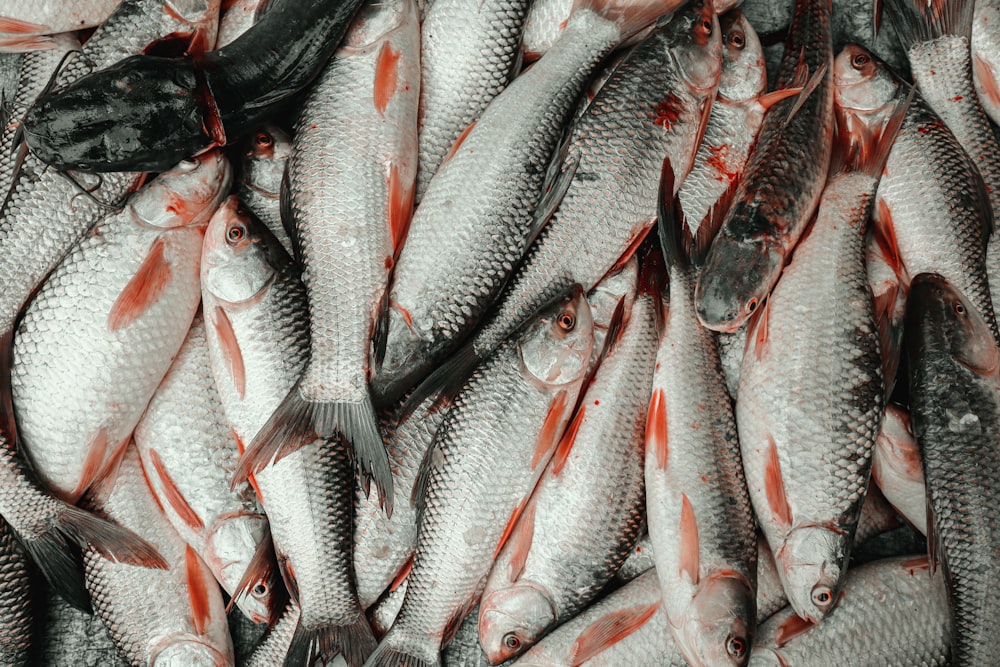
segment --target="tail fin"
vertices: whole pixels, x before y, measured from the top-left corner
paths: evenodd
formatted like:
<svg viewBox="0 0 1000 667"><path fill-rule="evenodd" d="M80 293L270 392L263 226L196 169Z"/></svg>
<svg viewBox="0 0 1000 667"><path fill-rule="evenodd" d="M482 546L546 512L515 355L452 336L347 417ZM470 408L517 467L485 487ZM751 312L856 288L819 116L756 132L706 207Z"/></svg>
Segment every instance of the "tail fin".
<svg viewBox="0 0 1000 667"><path fill-rule="evenodd" d="M402 636L394 627L378 646L367 662L365 667L441 667L440 647L435 644L420 646L421 642L414 641L409 637Z"/></svg>
<svg viewBox="0 0 1000 667"><path fill-rule="evenodd" d="M912 46L948 35L963 36L971 40L975 0L887 0L890 18L895 24L895 32L904 51L908 51Z"/></svg>
<svg viewBox="0 0 1000 667"><path fill-rule="evenodd" d="M332 625L312 626L305 623L301 616L291 641L284 663L285 667L308 667L318 658L324 663L330 662L331 658L341 653L350 667L361 667L376 648L376 641L365 615L359 611L358 616L353 624L340 626Z"/></svg>
<svg viewBox="0 0 1000 667"><path fill-rule="evenodd" d="M233 481L234 487L247 479L250 473L254 473L321 437L341 435L352 444L363 479L366 494L369 489L369 478L374 479L381 506L385 508L387 515L392 516L393 482L387 454L378 426L378 419L369 396L357 403L331 403L307 401L302 395L299 383L295 384L268 421L256 436L240 460Z"/></svg>

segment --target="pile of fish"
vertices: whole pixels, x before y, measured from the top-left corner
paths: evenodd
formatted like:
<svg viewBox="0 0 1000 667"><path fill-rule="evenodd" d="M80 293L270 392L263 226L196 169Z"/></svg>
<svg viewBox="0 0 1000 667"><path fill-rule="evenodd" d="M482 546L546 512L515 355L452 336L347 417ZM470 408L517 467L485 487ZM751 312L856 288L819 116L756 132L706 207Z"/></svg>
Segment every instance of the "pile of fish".
<svg viewBox="0 0 1000 667"><path fill-rule="evenodd" d="M0 0L0 491L0 661L3 665L370 666L777 665L1000 665L991 643L1000 628L1000 436L1000 334L992 300L1000 294L1000 143L1000 0L749 0L581 0Z"/></svg>

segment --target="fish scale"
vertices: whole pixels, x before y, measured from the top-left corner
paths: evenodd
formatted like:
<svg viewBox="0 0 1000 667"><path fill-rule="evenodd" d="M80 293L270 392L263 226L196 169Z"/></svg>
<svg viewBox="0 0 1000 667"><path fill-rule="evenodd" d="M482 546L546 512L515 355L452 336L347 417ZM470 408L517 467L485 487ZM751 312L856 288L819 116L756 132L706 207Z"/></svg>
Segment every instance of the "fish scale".
<svg viewBox="0 0 1000 667"><path fill-rule="evenodd" d="M977 0L976 5L971 40L974 82L981 104L994 123L1000 123L1000 29L1000 4L993 0Z"/></svg>
<svg viewBox="0 0 1000 667"><path fill-rule="evenodd" d="M3 621L0 625L0 663L14 667L26 667L30 665L29 653L32 637L33 613L31 596L30 573L27 554L17 542L9 524L0 518L0 608L4 609Z"/></svg>

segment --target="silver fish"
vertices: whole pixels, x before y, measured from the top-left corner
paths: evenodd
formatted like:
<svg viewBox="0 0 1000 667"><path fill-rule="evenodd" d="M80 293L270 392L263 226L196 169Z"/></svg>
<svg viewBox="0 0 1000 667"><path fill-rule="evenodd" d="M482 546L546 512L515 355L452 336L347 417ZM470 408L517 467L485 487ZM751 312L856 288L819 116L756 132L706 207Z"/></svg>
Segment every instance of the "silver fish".
<svg viewBox="0 0 1000 667"><path fill-rule="evenodd" d="M14 667L27 667L30 663L29 659L32 639L34 613L31 594L30 577L27 554L18 542L11 528L6 521L0 519L0 605L5 611L0 628L0 663Z"/></svg>
<svg viewBox="0 0 1000 667"><path fill-rule="evenodd" d="M872 477L890 504L920 533L927 535L927 500L920 449L912 433L910 415L898 405L890 404L887 408L884 422L877 440L873 458Z"/></svg>
<svg viewBox="0 0 1000 667"><path fill-rule="evenodd" d="M267 125L260 128L252 134L242 162L242 178L238 184L236 193L247 207L262 220L291 256L295 253L292 243L281 219L280 203L281 185L292 146L291 137L276 125Z"/></svg>
<svg viewBox="0 0 1000 667"><path fill-rule="evenodd" d="M994 0L977 0L972 29L971 42L973 73L976 90L981 104L994 123L1000 124L1000 31L1000 4Z"/></svg>

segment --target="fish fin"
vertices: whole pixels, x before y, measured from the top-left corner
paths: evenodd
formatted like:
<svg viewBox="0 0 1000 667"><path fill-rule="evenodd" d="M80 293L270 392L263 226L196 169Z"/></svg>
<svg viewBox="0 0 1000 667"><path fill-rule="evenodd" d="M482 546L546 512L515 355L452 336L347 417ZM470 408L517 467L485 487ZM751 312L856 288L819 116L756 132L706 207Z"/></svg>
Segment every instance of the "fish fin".
<svg viewBox="0 0 1000 667"><path fill-rule="evenodd" d="M386 636L371 655L364 667L442 667L439 650L432 658L429 654L419 655L414 655L416 646L411 642L404 640L397 640L391 629Z"/></svg>
<svg viewBox="0 0 1000 667"><path fill-rule="evenodd" d="M557 447L568 417L567 411L569 407L567 403L567 395L565 391L559 391L552 399L538 436L531 463L531 469L536 470L540 465L544 468L548 463L556 447Z"/></svg>
<svg viewBox="0 0 1000 667"><path fill-rule="evenodd" d="M607 272L603 274L598 283L620 272L628 263L639 252L655 225L655 218L648 221L644 221L633 227L627 247Z"/></svg>
<svg viewBox="0 0 1000 667"><path fill-rule="evenodd" d="M624 42L664 15L672 11L677 4L668 0L664 0L660 3L642 3L628 4L616 2L612 0L574 0L572 12L587 9L610 21L614 21L619 27L621 36L619 43Z"/></svg>
<svg viewBox="0 0 1000 667"><path fill-rule="evenodd" d="M787 500L776 444L772 436L768 436L769 444L765 473L765 491L768 505L774 518L787 528L792 525L792 512Z"/></svg>
<svg viewBox="0 0 1000 667"><path fill-rule="evenodd" d="M288 393L274 413L257 434L240 460L234 478L234 486L246 480L249 474L259 472L271 462L276 461L312 442L315 438L342 435L352 446L363 478L372 477L378 492L380 506L385 509L387 516L391 516L393 499L393 481L387 453L378 426L378 420L369 396L358 402L350 403L333 402L329 403L307 401L302 395L298 381Z"/></svg>
<svg viewBox="0 0 1000 667"><path fill-rule="evenodd" d="M210 318L218 338L224 362L238 394L241 398L245 397L246 385L246 374L244 360L240 346L231 322L222 306L216 306L212 312Z"/></svg>
<svg viewBox="0 0 1000 667"><path fill-rule="evenodd" d="M681 508L678 537L679 545L679 567L681 574L686 573L693 585L697 586L700 580L700 544L697 520L687 495L681 493Z"/></svg>
<svg viewBox="0 0 1000 667"><path fill-rule="evenodd" d="M800 94L804 87L799 86L780 89L760 95L757 101L766 111L777 103L786 99Z"/></svg>
<svg viewBox="0 0 1000 667"><path fill-rule="evenodd" d="M391 287L387 282L381 299L378 313L374 320L372 335L371 352L372 369L376 372L381 369L384 361L390 326L391 300Z"/></svg>
<svg viewBox="0 0 1000 667"><path fill-rule="evenodd" d="M510 582L516 582L524 572L533 541L535 518L535 504L531 503L520 518L509 543L510 553Z"/></svg>
<svg viewBox="0 0 1000 667"><path fill-rule="evenodd" d="M845 171L857 171L880 179L891 151L916 92L916 88L911 86L907 95L899 99L894 110L880 130L872 133L869 141L854 142L851 138L846 142L842 140L836 141L835 159L842 164L842 168L830 171L834 173ZM836 134L840 134L839 122Z"/></svg>
<svg viewBox="0 0 1000 667"><path fill-rule="evenodd" d="M790 108L787 115L782 124L782 127L788 127L800 109L819 85L828 73L828 64L824 62L816 70L808 81L804 85L795 102Z"/></svg>
<svg viewBox="0 0 1000 667"><path fill-rule="evenodd" d="M663 159L658 189L657 211L658 231L662 255L668 268L678 267L683 270L690 266L691 240L679 199L675 195L675 178L669 157Z"/></svg>
<svg viewBox="0 0 1000 667"><path fill-rule="evenodd" d="M578 667L603 651L641 628L660 608L662 601L658 601L650 605L638 606L609 613L586 628L575 641L571 648L569 663L572 667Z"/></svg>
<svg viewBox="0 0 1000 667"><path fill-rule="evenodd" d="M109 331L116 332L131 324L144 314L151 306L157 302L170 282L172 275L171 265L165 254L165 240L161 234L154 242L139 268L119 295L108 315L107 325Z"/></svg>
<svg viewBox="0 0 1000 667"><path fill-rule="evenodd" d="M873 312L878 331L883 364L883 376L885 384L886 396L890 395L895 380L901 353L900 345L901 341L896 335L892 326L893 315L902 287L897 284L880 294L873 296Z"/></svg>
<svg viewBox="0 0 1000 667"><path fill-rule="evenodd" d="M664 299L668 291L668 277L662 251L653 244L649 245L648 250L643 257L640 266L638 278L638 294L649 296L653 300L657 332L661 333L665 327L666 315Z"/></svg>
<svg viewBox="0 0 1000 667"><path fill-rule="evenodd" d="M204 528L204 523L185 498L170 475L156 449L149 449L149 458L162 488L164 497L171 508L179 517L185 523L193 529L198 530Z"/></svg>
<svg viewBox="0 0 1000 667"><path fill-rule="evenodd" d="M887 0L890 20L894 22L895 31L901 47L906 51L916 44L934 40L946 35L963 36L971 40L975 0Z"/></svg>
<svg viewBox="0 0 1000 667"><path fill-rule="evenodd" d="M556 477L561 473L568 459L571 452L580 428L585 418L586 405L582 405L579 409L563 435L551 462L551 474Z"/></svg>
<svg viewBox="0 0 1000 667"><path fill-rule="evenodd" d="M48 26L29 22L6 16L0 16L0 33L6 33L22 35L39 34L50 34L54 31Z"/></svg>
<svg viewBox="0 0 1000 667"><path fill-rule="evenodd" d="M292 252L295 265L302 266L302 258L301 249L295 224L294 219L288 164L283 171L282 180L279 196L279 203L280 219L292 246Z"/></svg>
<svg viewBox="0 0 1000 667"><path fill-rule="evenodd" d="M512 511L498 542L493 555L494 562L504 547L511 538L520 519L526 508L526 500L522 500Z"/></svg>
<svg viewBox="0 0 1000 667"><path fill-rule="evenodd" d="M214 26L210 28L206 26L198 26L192 31L184 55L193 56L201 55L213 50L215 43L216 31Z"/></svg>
<svg viewBox="0 0 1000 667"><path fill-rule="evenodd" d="M569 156L570 141L572 134L571 127L567 127L563 132L559 143L548 166L543 188L543 194L536 208L526 247L532 245L556 211L573 181L580 162L580 157L578 153Z"/></svg>
<svg viewBox="0 0 1000 667"><path fill-rule="evenodd" d="M453 158L458 151L465 140L472 131L476 125L476 121L473 121L461 132L443 158L438 168L438 169Z"/></svg>
<svg viewBox="0 0 1000 667"><path fill-rule="evenodd" d="M655 452L658 469L665 469L668 461L668 438L665 389L656 387L652 394L647 416L646 433L646 445L647 451Z"/></svg>
<svg viewBox="0 0 1000 667"><path fill-rule="evenodd" d="M288 595L280 581L280 575L277 564L277 560L268 524L265 521L265 531L257 545L253 556L246 568L243 575L233 590L231 599L226 609L227 615L238 601L252 594L253 587L262 582L269 588L268 603L268 628L273 627L279 619L288 601Z"/></svg>
<svg viewBox="0 0 1000 667"><path fill-rule="evenodd" d="M388 589L389 592L394 592L402 585L412 571L414 558L412 552L407 558L393 579Z"/></svg>
<svg viewBox="0 0 1000 667"><path fill-rule="evenodd" d="M415 508L418 518L422 513L426 489L429 480L433 465L433 460L434 453L438 445L438 440L436 436L432 443L424 453L410 497L411 506Z"/></svg>
<svg viewBox="0 0 1000 667"><path fill-rule="evenodd" d="M813 628L815 624L794 614L779 625L777 633L774 639L775 643L778 648L784 647L791 640Z"/></svg>
<svg viewBox="0 0 1000 667"><path fill-rule="evenodd" d="M457 633L466 617L469 615L479 602L479 594L478 593L468 599L454 612L446 625L442 633L441 645L445 646L450 643Z"/></svg>
<svg viewBox="0 0 1000 667"><path fill-rule="evenodd" d="M876 213L873 217L873 231L877 243L886 262L902 282L907 281L907 271L900 254L898 247L898 243L891 212L884 199L879 198L876 203Z"/></svg>
<svg viewBox="0 0 1000 667"><path fill-rule="evenodd" d="M404 244L412 217L414 205L414 185L412 180L408 183L404 183L397 165L391 164L387 178L388 206L387 216L393 249L393 259L397 258Z"/></svg>
<svg viewBox="0 0 1000 667"><path fill-rule="evenodd" d="M48 35L25 35L27 36L0 38L0 53L21 53L35 51L48 50L56 48L55 42Z"/></svg>
<svg viewBox="0 0 1000 667"><path fill-rule="evenodd" d="M935 521L935 516L928 497L926 504L926 536L930 574L932 576L936 573L941 561L942 550Z"/></svg>
<svg viewBox="0 0 1000 667"><path fill-rule="evenodd" d="M1000 86L991 66L988 62L979 55L974 54L972 60L974 73L982 91L994 105L1000 106Z"/></svg>
<svg viewBox="0 0 1000 667"><path fill-rule="evenodd" d="M8 441L7 445L12 451L17 452L17 431L12 396L11 375L13 352L13 328L0 335L0 430L0 438L6 437Z"/></svg>
<svg viewBox="0 0 1000 667"><path fill-rule="evenodd" d="M78 498L91 488L100 475L107 455L108 443L107 428L102 426L95 435L87 448L87 452L84 462L80 479L72 495Z"/></svg>
<svg viewBox="0 0 1000 667"><path fill-rule="evenodd" d="M393 49L390 41L384 41L376 59L373 90L373 103L380 116L384 118L385 112L389 103L395 94L398 86L398 65L401 55L400 51Z"/></svg>
<svg viewBox="0 0 1000 667"><path fill-rule="evenodd" d="M769 313L770 299L766 298L763 305L753 314L748 324L747 347L751 346L757 360L762 360L768 348L769 338Z"/></svg>
<svg viewBox="0 0 1000 667"><path fill-rule="evenodd" d="M473 371L483 360L475 351L473 339L466 343L414 388L413 392L405 399L400 410L400 417L404 419L408 417L422 404L429 399L436 397L429 409L434 410L441 409L450 404L452 400L471 375Z"/></svg>
<svg viewBox="0 0 1000 667"><path fill-rule="evenodd" d="M189 545L185 547L185 565L186 581L191 609L191 622L198 635L204 635L211 621L211 612L209 598L209 592L205 584L203 573L203 565L199 557Z"/></svg>
<svg viewBox="0 0 1000 667"><path fill-rule="evenodd" d="M871 43L874 44L877 39L879 30L881 26L882 19L884 8L884 0L874 0L873 6Z"/></svg>
<svg viewBox="0 0 1000 667"><path fill-rule="evenodd" d="M369 663L365 662L376 648L377 643L368 621L364 614L359 611L358 616L354 623L347 625L324 625L316 627L305 624L301 616L292 637L284 663L284 667L298 667L313 664L317 657L324 665L340 652L351 667Z"/></svg>

